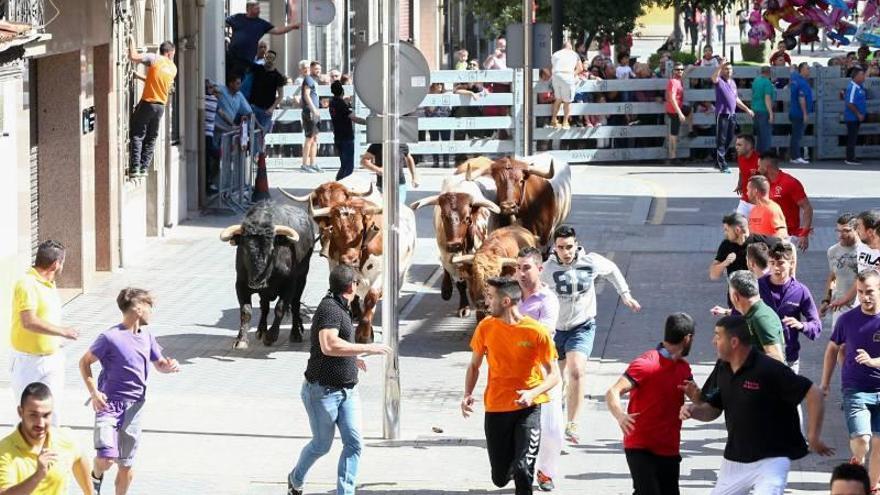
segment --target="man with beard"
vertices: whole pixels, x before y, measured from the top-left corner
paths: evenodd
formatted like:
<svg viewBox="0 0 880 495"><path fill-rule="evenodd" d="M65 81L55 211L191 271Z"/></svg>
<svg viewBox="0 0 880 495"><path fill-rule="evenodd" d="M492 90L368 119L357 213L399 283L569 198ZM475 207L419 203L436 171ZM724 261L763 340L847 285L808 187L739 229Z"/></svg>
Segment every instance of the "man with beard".
<svg viewBox="0 0 880 495"><path fill-rule="evenodd" d="M861 242L856 248L857 261L856 273L871 269L880 271L880 210L869 210L859 213L856 219L856 231ZM855 284L848 292L838 299L832 300L829 306L832 310L844 308L852 305L856 295L856 289Z"/></svg>
<svg viewBox="0 0 880 495"><path fill-rule="evenodd" d="M74 435L69 429L53 427L52 422L54 400L48 387L39 381L24 386L17 412L21 420L14 431L0 441L0 494L68 495L68 476L72 473L83 494L92 495L92 486L89 482L89 463L74 440Z"/></svg>
<svg viewBox="0 0 880 495"><path fill-rule="evenodd" d="M492 314L478 324L471 341L472 357L467 369L464 394L461 404L462 415L466 418L473 412L475 399L472 395L477 383L483 359L487 360L490 371L484 397L486 412L484 426L493 484L503 488L513 478L516 495L531 495L536 456L539 450L541 426L541 405L548 402L547 392L559 383L560 377L553 341L544 326L532 318L521 314L517 305L523 295L517 281L506 276L488 279L486 302Z"/></svg>
<svg viewBox="0 0 880 495"><path fill-rule="evenodd" d="M830 272L826 282L825 295L819 306L820 315L824 317L829 310L832 302L841 298L854 287L857 270L857 248L860 243L856 230L856 216L850 213L845 213L837 219L836 232L839 242L827 249L827 255ZM832 328L839 316L849 309L849 305L831 311L832 319Z"/></svg>
<svg viewBox="0 0 880 495"><path fill-rule="evenodd" d="M625 372L607 392L605 396L608 409L617 421L624 435L623 446L633 483L634 492L639 495L679 495L680 440L681 420L678 412L684 403L685 391L690 392L692 400L698 400L699 391L693 383L691 368L684 358L689 355L696 327L693 318L685 313L674 313L666 318L663 341L654 349L644 353L630 363ZM631 396L625 413L621 405L621 396L627 393Z"/></svg>

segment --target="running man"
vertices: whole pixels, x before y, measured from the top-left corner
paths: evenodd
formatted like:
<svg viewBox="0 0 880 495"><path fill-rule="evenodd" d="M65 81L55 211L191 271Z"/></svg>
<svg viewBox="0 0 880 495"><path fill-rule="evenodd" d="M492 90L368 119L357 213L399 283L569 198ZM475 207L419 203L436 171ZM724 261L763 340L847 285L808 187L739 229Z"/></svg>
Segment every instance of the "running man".
<svg viewBox="0 0 880 495"><path fill-rule="evenodd" d="M493 484L503 488L513 478L516 495L529 495L533 493L533 474L540 443L541 423L541 405L550 401L546 393L560 382L557 358L550 335L542 325L532 318L521 314L517 306L522 296L520 287L514 279L506 277L488 279L486 302L492 314L478 324L471 341L472 357L466 373L464 396L461 403L462 414L466 418L473 414L475 400L472 395L478 379L483 360L487 359L490 372L484 396L485 410L485 433Z"/></svg>
<svg viewBox="0 0 880 495"><path fill-rule="evenodd" d="M523 315L531 317L543 325L552 337L555 333L555 329L559 314L559 303L556 294L545 284L540 279L543 270L542 255L536 247L525 247L518 252L516 274L522 293L518 308ZM538 485L542 491L552 491L554 487L553 479L556 475L563 445L563 419L561 387L557 386L548 392L549 400L542 408L541 421L541 442L536 466Z"/></svg>
<svg viewBox="0 0 880 495"><path fill-rule="evenodd" d="M145 328L152 320L153 296L145 290L130 287L121 290L117 298L117 304L123 315L123 321L100 334L87 352L82 357L79 364L81 375L89 392L96 415L94 433L96 456L91 478L95 494L99 494L105 473L115 463L118 468L115 483L115 495L126 495L133 479L133 460L140 441L142 415L149 369L147 364L151 361L158 372L173 373L180 371L178 361L163 356L161 347L153 335ZM91 367L98 360L102 368L97 385L93 378Z"/></svg>
<svg viewBox="0 0 880 495"><path fill-rule="evenodd" d="M631 295L625 278L615 263L599 254L587 251L578 244L575 229L564 224L556 229L553 236L555 254L546 261L541 279L556 293L560 304L560 314L554 338L557 353L561 361L567 392L567 421L565 431L566 439L575 444L579 442L577 421L584 398L586 364L592 352L596 329L596 300L595 279L601 276L614 286L625 305L635 312L640 311L641 306Z"/></svg>
<svg viewBox="0 0 880 495"><path fill-rule="evenodd" d="M831 311L831 303L840 299L854 287L857 271L857 255L859 240L856 230L856 216L850 213L845 213L837 219L836 232L839 241L827 250L827 257L830 271L826 282L825 295L820 304L819 311L823 318L830 309L832 318L832 329L840 315L849 310L853 306L843 306Z"/></svg>

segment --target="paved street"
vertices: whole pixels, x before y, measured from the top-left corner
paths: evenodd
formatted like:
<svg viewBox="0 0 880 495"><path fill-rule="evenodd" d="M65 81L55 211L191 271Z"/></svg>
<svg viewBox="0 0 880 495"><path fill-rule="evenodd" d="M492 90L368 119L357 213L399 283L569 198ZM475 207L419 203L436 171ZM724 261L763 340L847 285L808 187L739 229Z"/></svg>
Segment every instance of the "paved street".
<svg viewBox="0 0 880 495"><path fill-rule="evenodd" d="M147 429L140 448L132 494L283 494L287 474L309 436L308 422L298 396L307 357L307 344L287 344L285 325L280 345L268 348L255 342L245 351L231 349L239 314L233 288L235 248L217 240L220 229L239 220L236 216L211 215L188 221L162 239L152 239L124 271L106 276L92 292L74 299L65 308L65 318L85 334L66 348L68 368L66 396L61 406L63 422L72 426L86 446L90 446L92 414L83 404L87 397L75 363L98 333L119 319L114 296L126 284L152 289L159 298L152 328L167 354L180 360L184 368L179 375L152 374L145 422ZM659 342L666 314L683 310L697 317L697 340L690 358L700 383L713 363L711 305L723 302L724 285L707 280L707 267L721 238L720 217L737 205L732 191L737 175L722 175L707 167L652 167L576 166L573 177L575 196L571 219L586 247L613 258L624 272L644 310L638 315L619 305L611 285L599 286L599 332L590 365L589 400L582 423L583 445L566 447L556 494L632 493L618 427L605 409L602 396L630 359ZM361 493L473 494L514 492L492 487L482 431L482 414L464 421L458 411L473 321L454 318L455 305L439 298L439 276L429 208L418 211L418 249L403 292L401 307L402 441L381 440L382 360L369 357L370 371L361 378L366 444L361 466ZM826 275L825 249L835 242L834 221L839 213L879 206L876 165L844 170L836 163L804 166L791 171L804 182L816 210L816 231L810 251L799 258L798 276L819 295ZM713 484L724 443L724 424L687 422L683 434L682 488L686 494L705 494ZM811 455L793 465L789 486L792 493L826 493L830 467L849 458L836 384L826 406L825 439L839 450L830 460ZM307 483L307 493L335 493L333 482L339 448L338 441L330 455L317 463ZM274 170L269 176L270 183L300 194L333 176ZM314 257L304 300L310 314L326 290L327 261ZM821 355L830 330L803 348L802 373L818 381ZM420 169L422 188L410 191L409 201L436 192L447 169ZM13 406L0 408L0 422L7 430L16 420ZM7 372L0 374L0 396L9 398ZM7 353L0 353L0 369L8 369Z"/></svg>

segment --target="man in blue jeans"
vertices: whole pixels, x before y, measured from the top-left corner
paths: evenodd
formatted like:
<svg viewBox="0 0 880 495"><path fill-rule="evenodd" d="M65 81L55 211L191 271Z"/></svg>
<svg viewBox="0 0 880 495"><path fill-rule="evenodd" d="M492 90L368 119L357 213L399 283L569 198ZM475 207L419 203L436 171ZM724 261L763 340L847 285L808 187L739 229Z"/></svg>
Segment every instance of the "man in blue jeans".
<svg viewBox="0 0 880 495"><path fill-rule="evenodd" d="M850 310L839 317L825 352L821 387L827 396L840 348L844 347L844 358L841 374L841 384L843 399L843 409L849 434L852 462L864 465L870 448L870 473L871 489L876 488L880 479L880 272L868 268L857 275L856 288L860 306Z"/></svg>
<svg viewBox="0 0 880 495"><path fill-rule="evenodd" d="M845 165L860 165L861 163L855 158L855 148L857 141L860 125L865 119L867 115L867 94L863 85L866 78L866 73L864 69L860 67L854 67L851 72L851 80L846 89L844 95L845 106L844 113L844 120L847 128L846 151Z"/></svg>
<svg viewBox="0 0 880 495"><path fill-rule="evenodd" d="M329 452L337 426L343 443L337 471L337 495L354 495L362 444L360 429L361 408L357 387L359 369L366 372L366 364L359 356L366 355L389 354L390 348L381 344L356 344L350 309L360 277L355 269L346 265L338 265L331 272L329 278L329 292L318 305L312 320L310 355L301 392L301 396L307 413L313 438L303 449L295 467L288 476L288 495L302 495L307 472L318 459Z"/></svg>
<svg viewBox="0 0 880 495"><path fill-rule="evenodd" d="M803 62L798 65L796 72L792 72L790 83L790 99L789 116L792 127L790 141L790 159L792 163L803 164L810 163L802 155L801 141L804 135L805 129L809 122L809 115L813 110L813 93L808 80L810 76L809 63Z"/></svg>
<svg viewBox="0 0 880 495"><path fill-rule="evenodd" d="M564 225L557 228L553 234L554 252L544 264L541 281L552 289L559 301L559 312L554 339L566 386L567 420L564 437L573 444L579 443L577 419L584 400L585 372L587 360L591 355L596 328L595 320L597 312L595 279L600 276L611 283L621 297L623 304L636 312L640 311L640 305L631 295L625 278L615 263L599 254L587 251L579 246L574 228Z"/></svg>

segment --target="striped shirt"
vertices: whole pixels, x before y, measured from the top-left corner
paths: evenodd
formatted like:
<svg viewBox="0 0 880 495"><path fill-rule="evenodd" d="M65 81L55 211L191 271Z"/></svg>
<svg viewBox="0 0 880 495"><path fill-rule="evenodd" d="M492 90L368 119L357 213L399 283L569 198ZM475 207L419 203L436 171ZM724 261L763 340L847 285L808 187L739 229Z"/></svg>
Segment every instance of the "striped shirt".
<svg viewBox="0 0 880 495"><path fill-rule="evenodd" d="M215 121L218 101L216 96L209 94L205 96L205 115L204 126L205 136L209 137L213 137L214 133Z"/></svg>

